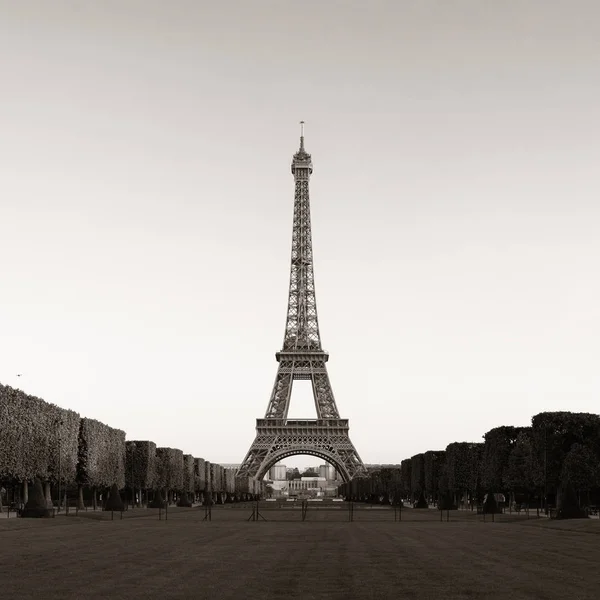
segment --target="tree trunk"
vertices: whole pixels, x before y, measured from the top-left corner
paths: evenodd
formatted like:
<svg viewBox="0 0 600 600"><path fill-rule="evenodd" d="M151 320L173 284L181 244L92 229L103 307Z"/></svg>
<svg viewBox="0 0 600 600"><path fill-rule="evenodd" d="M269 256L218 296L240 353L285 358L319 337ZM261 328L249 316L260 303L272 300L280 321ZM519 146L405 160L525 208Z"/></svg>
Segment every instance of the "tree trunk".
<svg viewBox="0 0 600 600"><path fill-rule="evenodd" d="M44 494L47 508L53 508L53 503L51 495L51 485L49 481L44 482Z"/></svg>
<svg viewBox="0 0 600 600"><path fill-rule="evenodd" d="M23 503L24 505L27 504L28 500L28 483L27 481L23 481L22 493L23 497Z"/></svg>
<svg viewBox="0 0 600 600"><path fill-rule="evenodd" d="M77 508L81 510L85 510L85 504L83 494L83 487L82 485L78 485L78 495Z"/></svg>
<svg viewBox="0 0 600 600"><path fill-rule="evenodd" d="M93 487L92 490L93 511L97 510L97 492L96 487Z"/></svg>

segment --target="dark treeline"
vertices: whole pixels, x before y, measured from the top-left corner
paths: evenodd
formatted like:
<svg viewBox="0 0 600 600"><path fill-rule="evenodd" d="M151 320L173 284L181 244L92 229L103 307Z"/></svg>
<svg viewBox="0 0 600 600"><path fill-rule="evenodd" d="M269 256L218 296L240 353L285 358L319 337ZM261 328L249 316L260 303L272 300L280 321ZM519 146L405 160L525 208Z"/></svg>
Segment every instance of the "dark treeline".
<svg viewBox="0 0 600 600"><path fill-rule="evenodd" d="M453 442L444 449L417 454L402 461L399 466L379 468L364 478L356 479L340 488L341 495L355 500L396 503L403 500L422 505L434 504L455 507L472 507L482 503L485 494L504 494L511 507L523 505L542 508L555 507L567 490L576 496L577 502L582 507L600 504L600 416L595 414L563 412L546 412L534 415L530 427L499 426L486 432L483 443Z"/></svg>
<svg viewBox="0 0 600 600"><path fill-rule="evenodd" d="M63 504L67 498L80 508L91 505L95 508L100 497L105 501L109 489L114 486L132 502L143 504L175 502L188 506L192 501L208 503L254 498L262 492L262 486L252 479L235 477L235 471L171 448L158 448L152 441L127 441L125 432L89 418L82 418L78 413L57 406L13 388L0 384L0 511L4 502L27 503L31 483L37 478L42 484L45 500L48 506Z"/></svg>

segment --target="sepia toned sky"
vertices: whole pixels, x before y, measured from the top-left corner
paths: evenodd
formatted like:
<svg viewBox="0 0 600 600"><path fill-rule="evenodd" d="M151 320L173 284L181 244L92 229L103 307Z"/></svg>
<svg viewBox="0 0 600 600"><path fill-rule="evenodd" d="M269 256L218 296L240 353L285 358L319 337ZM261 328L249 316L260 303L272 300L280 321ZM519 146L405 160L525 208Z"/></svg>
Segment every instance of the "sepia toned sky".
<svg viewBox="0 0 600 600"><path fill-rule="evenodd" d="M299 120L306 120L306 147L314 159L311 194L317 300L323 345L330 353L329 374L340 413L350 419L350 435L365 463L392 462L457 441L478 441L492 426L527 424L533 414L546 410L598 411L600 395L600 9L596 1L558 0L271 1L125 0L0 0L0 381L126 431L129 439L149 439L217 462L240 463L254 437L255 418L265 415L284 332L290 257L293 195L290 161L298 146ZM296 382L290 416L311 417L315 411L305 382Z"/></svg>

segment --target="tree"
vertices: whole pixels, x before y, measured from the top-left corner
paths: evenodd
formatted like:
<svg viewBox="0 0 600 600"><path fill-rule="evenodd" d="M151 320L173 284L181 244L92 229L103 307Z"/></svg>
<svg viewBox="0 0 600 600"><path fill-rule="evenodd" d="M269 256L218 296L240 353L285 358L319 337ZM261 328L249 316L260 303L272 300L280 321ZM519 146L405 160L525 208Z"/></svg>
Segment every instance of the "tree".
<svg viewBox="0 0 600 600"><path fill-rule="evenodd" d="M104 505L104 511L111 511L122 512L124 509L124 504L119 492L119 487L114 483L111 488L106 502Z"/></svg>
<svg viewBox="0 0 600 600"><path fill-rule="evenodd" d="M508 426L501 426L490 430L483 436L485 440L481 460L481 484L485 489L500 492L504 483L505 477L505 472L508 468L510 454L519 434L524 428Z"/></svg>
<svg viewBox="0 0 600 600"><path fill-rule="evenodd" d="M534 472L535 482L538 487L546 489L549 495L555 494L560 484L563 462L567 454L575 443L587 445L596 457L600 457L600 415L585 413L559 412L545 412L532 416L532 438L534 461Z"/></svg>
<svg viewBox="0 0 600 600"><path fill-rule="evenodd" d="M164 509L167 505L167 501L163 495L161 488L157 488L154 492L152 499L148 505L149 508L159 508Z"/></svg>
<svg viewBox="0 0 600 600"><path fill-rule="evenodd" d="M494 493L490 491L487 494L483 506L483 510L484 514L494 514L500 512Z"/></svg>
<svg viewBox="0 0 600 600"><path fill-rule="evenodd" d="M167 494L167 499L170 500L171 491L181 491L184 486L184 460L182 450L164 447L158 447L156 450L156 478L155 482L156 486L164 489Z"/></svg>
<svg viewBox="0 0 600 600"><path fill-rule="evenodd" d="M425 487L424 455L422 452L411 457L411 490L413 495L419 497L424 493Z"/></svg>
<svg viewBox="0 0 600 600"><path fill-rule="evenodd" d="M288 480L292 480L299 479L301 476L298 468L294 468L292 469L288 469L286 472L286 479Z"/></svg>
<svg viewBox="0 0 600 600"><path fill-rule="evenodd" d="M57 482L59 474L63 482L74 482L78 452L79 414L62 408L9 386L0 385L0 464L0 481L26 481L37 477L47 482Z"/></svg>
<svg viewBox="0 0 600 600"><path fill-rule="evenodd" d="M563 462L561 474L561 483L569 482L578 493L587 492L598 485L599 471L598 459L588 447L579 443L575 443L568 452Z"/></svg>
<svg viewBox="0 0 600 600"><path fill-rule="evenodd" d="M452 492L456 497L460 497L464 492L469 490L471 470L470 459L470 444L465 442L455 442L448 445L446 449L446 455L445 472L447 479L448 490Z"/></svg>
<svg viewBox="0 0 600 600"><path fill-rule="evenodd" d="M111 427L93 419L83 418L80 421L77 472L77 480L80 485L87 485L93 487L110 487L114 482L120 490L125 486L125 432Z"/></svg>
<svg viewBox="0 0 600 600"><path fill-rule="evenodd" d="M179 497L178 499L177 506L180 507L192 507L193 505L190 499L187 491L183 491Z"/></svg>
<svg viewBox="0 0 600 600"><path fill-rule="evenodd" d="M136 441L126 441L126 461L125 472L126 486L133 490L150 490L155 486L156 468L156 443L149 441ZM143 499L140 497L140 503Z"/></svg>
<svg viewBox="0 0 600 600"><path fill-rule="evenodd" d="M467 452L468 468L468 482L467 489L479 502L481 499L481 465L484 446L482 443L473 443L468 446Z"/></svg>
<svg viewBox="0 0 600 600"><path fill-rule="evenodd" d="M417 500L414 506L414 508L421 509L428 508L428 503L425 497L424 492L425 491L421 491Z"/></svg>
<svg viewBox="0 0 600 600"><path fill-rule="evenodd" d="M184 454L183 457L183 491L184 491L190 494L194 493L195 486L194 463L194 457L188 454Z"/></svg>
<svg viewBox="0 0 600 600"><path fill-rule="evenodd" d="M387 502L395 503L399 501L401 497L401 485L400 481L401 475L401 470L397 467L383 467L378 471L380 489L380 493L384 496L384 500Z"/></svg>
<svg viewBox="0 0 600 600"><path fill-rule="evenodd" d="M533 457L533 452L531 440L531 430L525 427L518 435L514 445L509 456L508 465L503 474L503 483L511 493L523 493L528 496L535 488Z"/></svg>
<svg viewBox="0 0 600 600"><path fill-rule="evenodd" d="M424 483L426 496L435 499L439 498L440 482L440 476L442 472L445 458L445 451L429 451L424 453Z"/></svg>
<svg viewBox="0 0 600 600"><path fill-rule="evenodd" d="M568 480L561 483L558 489L557 498L557 519L585 518L587 516L585 511L581 510L578 498L571 482Z"/></svg>
<svg viewBox="0 0 600 600"><path fill-rule="evenodd" d="M307 468L301 475L301 477L319 477L319 473L315 471L315 470L311 468Z"/></svg>
<svg viewBox="0 0 600 600"><path fill-rule="evenodd" d="M412 498L412 460L409 458L401 461L400 470L400 486L401 492L404 498Z"/></svg>
<svg viewBox="0 0 600 600"><path fill-rule="evenodd" d="M38 518L50 517L52 514L50 509L48 509L41 481L37 476L34 480L33 486L27 502L21 514L22 517L27 518L29 517Z"/></svg>

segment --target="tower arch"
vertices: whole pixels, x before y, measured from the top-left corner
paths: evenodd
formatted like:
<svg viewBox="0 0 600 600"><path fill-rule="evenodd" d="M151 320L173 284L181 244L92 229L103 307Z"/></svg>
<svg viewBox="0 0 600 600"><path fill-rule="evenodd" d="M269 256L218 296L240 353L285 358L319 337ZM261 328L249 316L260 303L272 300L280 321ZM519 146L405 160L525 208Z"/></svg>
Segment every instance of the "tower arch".
<svg viewBox="0 0 600 600"><path fill-rule="evenodd" d="M282 450L271 455L271 457L261 465L256 477L259 481L263 479L269 471L274 465L282 460L291 456L304 455L310 455L321 459L329 463L334 466L336 470L340 475L344 483L348 483L351 478L343 462L337 457L333 453L321 450L317 450L311 447L305 447L307 448Z"/></svg>

